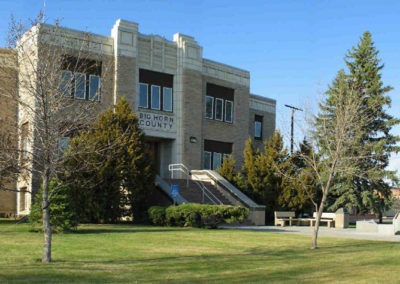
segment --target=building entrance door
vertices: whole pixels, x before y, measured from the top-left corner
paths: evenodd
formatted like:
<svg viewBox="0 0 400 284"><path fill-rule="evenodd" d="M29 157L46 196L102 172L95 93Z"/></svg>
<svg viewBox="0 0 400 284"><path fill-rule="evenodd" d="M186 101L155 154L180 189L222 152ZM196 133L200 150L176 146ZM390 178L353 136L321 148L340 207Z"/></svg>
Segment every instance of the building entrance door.
<svg viewBox="0 0 400 284"><path fill-rule="evenodd" d="M154 167L157 175L160 175L160 169L161 165L160 160L160 143L157 141L147 141L146 144L146 150L150 155L153 161Z"/></svg>

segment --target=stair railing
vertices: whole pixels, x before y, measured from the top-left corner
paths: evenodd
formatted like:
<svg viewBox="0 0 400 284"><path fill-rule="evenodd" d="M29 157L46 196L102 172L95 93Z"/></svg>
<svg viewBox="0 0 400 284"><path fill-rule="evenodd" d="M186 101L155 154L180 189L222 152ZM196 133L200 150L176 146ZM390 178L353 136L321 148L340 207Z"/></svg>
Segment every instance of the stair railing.
<svg viewBox="0 0 400 284"><path fill-rule="evenodd" d="M189 185L190 172L187 167L183 164L169 164L168 168L171 173L171 179L174 179L174 172L179 171L177 172L182 172L186 177L186 185L188 189Z"/></svg>
<svg viewBox="0 0 400 284"><path fill-rule="evenodd" d="M193 177L199 177L191 172L192 179L198 186L202 191L203 196L202 197L202 201L204 204L204 197L206 197L214 204L218 204L223 205L223 202L217 197L202 183L200 179L193 179Z"/></svg>
<svg viewBox="0 0 400 284"><path fill-rule="evenodd" d="M186 177L187 189L189 186L189 179L193 180L197 186L201 189L202 193L202 203L206 202L205 201L205 197L206 197L214 204L223 204L223 202L219 199L202 183L200 179L193 179L191 178L194 176L191 172L184 164L179 163L177 164L169 164L168 168L171 173L171 179L174 179L174 172L182 172L185 176Z"/></svg>

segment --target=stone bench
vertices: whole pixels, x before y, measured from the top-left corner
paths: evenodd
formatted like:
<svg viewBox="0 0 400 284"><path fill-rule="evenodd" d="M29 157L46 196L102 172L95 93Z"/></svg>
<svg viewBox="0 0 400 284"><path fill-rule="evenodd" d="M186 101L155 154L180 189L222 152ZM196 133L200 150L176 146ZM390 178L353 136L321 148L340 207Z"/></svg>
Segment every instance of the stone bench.
<svg viewBox="0 0 400 284"><path fill-rule="evenodd" d="M280 226L284 227L287 222L290 226L292 226L293 222L297 222L298 219L295 218L295 212L291 211L276 211L274 212L275 220L274 222L275 226L281 225Z"/></svg>
<svg viewBox="0 0 400 284"><path fill-rule="evenodd" d="M329 228L333 225L335 224L335 220L336 214L334 213L323 212L321 216L320 223L327 223L327 227ZM313 215L313 219L310 219L310 226L312 227L315 225L317 216L317 212L314 212Z"/></svg>

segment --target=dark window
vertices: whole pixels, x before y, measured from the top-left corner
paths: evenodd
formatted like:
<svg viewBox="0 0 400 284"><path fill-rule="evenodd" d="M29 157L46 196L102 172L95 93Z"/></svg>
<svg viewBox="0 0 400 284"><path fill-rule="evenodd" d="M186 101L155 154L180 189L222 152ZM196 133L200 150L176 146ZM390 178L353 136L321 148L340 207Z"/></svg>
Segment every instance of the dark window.
<svg viewBox="0 0 400 284"><path fill-rule="evenodd" d="M139 107L142 108L148 108L148 84L142 83L140 83L139 86Z"/></svg>
<svg viewBox="0 0 400 284"><path fill-rule="evenodd" d="M221 166L223 162L223 159L225 159L229 157L229 156L232 152L232 143L229 143L211 140L204 140L204 151L203 158L204 156L203 165L205 169L210 169L215 170Z"/></svg>
<svg viewBox="0 0 400 284"><path fill-rule="evenodd" d="M208 96L206 96L205 101L205 117L211 119L213 119L214 107L214 97Z"/></svg>
<svg viewBox="0 0 400 284"><path fill-rule="evenodd" d="M29 123L27 122L21 125L21 141L22 145L21 158L23 162L28 158L29 148Z"/></svg>
<svg viewBox="0 0 400 284"><path fill-rule="evenodd" d="M218 120L219 121L223 121L231 123L233 122L233 110L234 90L232 89L208 83L207 86L205 101L205 118Z"/></svg>
<svg viewBox="0 0 400 284"><path fill-rule="evenodd" d="M254 139L258 140L262 140L263 118L263 116L257 115L255 115L254 124Z"/></svg>
<svg viewBox="0 0 400 284"><path fill-rule="evenodd" d="M228 100L226 100L225 103L225 121L228 122L232 123L233 121L233 102Z"/></svg>
<svg viewBox="0 0 400 284"><path fill-rule="evenodd" d="M139 108L150 108L154 110L159 110L169 112L173 112L173 75L143 69L139 69Z"/></svg>
<svg viewBox="0 0 400 284"><path fill-rule="evenodd" d="M62 96L69 97L73 97L82 100L92 100L99 101L100 99L101 75L102 63L95 60L81 59L71 56L64 56L62 66L60 82L60 91Z"/></svg>

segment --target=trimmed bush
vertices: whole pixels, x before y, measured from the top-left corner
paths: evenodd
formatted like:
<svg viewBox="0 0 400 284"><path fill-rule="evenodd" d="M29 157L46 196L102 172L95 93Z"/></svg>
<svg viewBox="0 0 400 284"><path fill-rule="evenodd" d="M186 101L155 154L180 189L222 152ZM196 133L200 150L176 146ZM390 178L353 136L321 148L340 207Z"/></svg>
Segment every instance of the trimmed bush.
<svg viewBox="0 0 400 284"><path fill-rule="evenodd" d="M153 206L148 209L148 215L150 220L152 224L157 225L164 226L166 223L166 209L165 207L157 206Z"/></svg>
<svg viewBox="0 0 400 284"><path fill-rule="evenodd" d="M247 208L237 206L215 205L191 204L184 204L177 206L170 206L165 211L165 221L167 225L174 226L185 226L200 227L217 228L218 224L224 223L243 222L247 218L249 211Z"/></svg>

